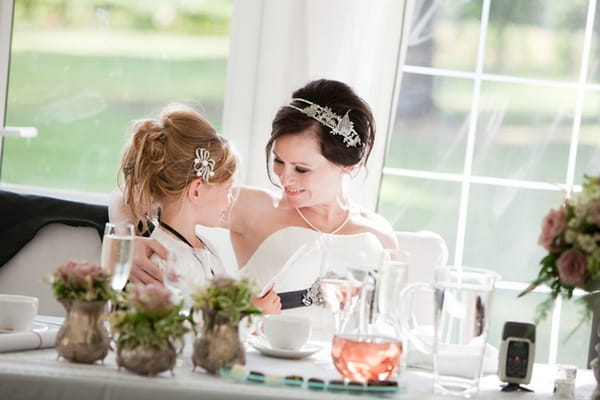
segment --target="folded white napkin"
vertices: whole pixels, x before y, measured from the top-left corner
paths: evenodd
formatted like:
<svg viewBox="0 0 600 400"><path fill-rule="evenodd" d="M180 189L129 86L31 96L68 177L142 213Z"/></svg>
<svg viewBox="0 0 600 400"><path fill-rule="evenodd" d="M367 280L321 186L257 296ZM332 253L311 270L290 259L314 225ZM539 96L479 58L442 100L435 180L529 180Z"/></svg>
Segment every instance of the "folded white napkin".
<svg viewBox="0 0 600 400"><path fill-rule="evenodd" d="M450 373L457 376L472 377L474 368L476 368L479 358L480 345L475 338L473 342L467 345L441 345L439 350L441 354L439 369L443 373ZM433 327L429 327L432 329L422 329L409 336L408 351L407 350L406 362L408 366L431 370L433 366L433 360L431 352L427 350L432 348L433 331ZM493 345L486 344L483 358L482 371L483 374L495 374L497 370L499 352Z"/></svg>
<svg viewBox="0 0 600 400"><path fill-rule="evenodd" d="M47 323L40 321L35 323L35 325L31 330L25 331L5 333L0 333L0 352L7 352L28 350L46 348L55 346L56 336L60 326L59 324L51 323Z"/></svg>

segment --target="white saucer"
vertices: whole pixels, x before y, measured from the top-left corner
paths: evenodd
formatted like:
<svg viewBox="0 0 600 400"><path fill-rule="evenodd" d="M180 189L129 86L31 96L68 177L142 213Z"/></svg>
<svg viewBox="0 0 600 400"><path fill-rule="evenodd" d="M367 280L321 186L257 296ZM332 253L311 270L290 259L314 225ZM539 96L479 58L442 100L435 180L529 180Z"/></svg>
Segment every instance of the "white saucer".
<svg viewBox="0 0 600 400"><path fill-rule="evenodd" d="M33 322L30 328L31 331L39 332L37 333L43 332L49 329L48 325L38 322Z"/></svg>
<svg viewBox="0 0 600 400"><path fill-rule="evenodd" d="M248 344L261 353L261 354L272 357L290 359L302 359L310 356L316 353L322 349L323 347L315 344L307 343L301 348L297 350L277 349L272 347L264 340L257 338L252 338L248 340Z"/></svg>
<svg viewBox="0 0 600 400"><path fill-rule="evenodd" d="M29 329L22 331L17 331L6 329L0 329L0 333L16 333L29 332L31 331L39 333L43 332L49 329L47 324L40 323L36 322L32 322Z"/></svg>

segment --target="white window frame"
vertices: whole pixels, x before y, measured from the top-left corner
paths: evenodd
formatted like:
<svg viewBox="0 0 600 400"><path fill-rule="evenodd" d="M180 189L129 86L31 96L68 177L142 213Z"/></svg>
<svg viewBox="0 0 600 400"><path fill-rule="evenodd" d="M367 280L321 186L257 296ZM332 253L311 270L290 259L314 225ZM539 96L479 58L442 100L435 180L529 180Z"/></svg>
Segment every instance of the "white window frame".
<svg viewBox="0 0 600 400"><path fill-rule="evenodd" d="M587 83L588 68L594 24L596 0L589 0L587 13L582 52L582 62L577 83L526 78L496 74L488 74L483 72L484 58L484 48L486 40L491 2L500 0L482 0L482 7L476 65L474 72L454 71L437 68L419 66L402 63L401 72L417 73L437 77L467 78L474 82L474 93L469 115L469 123L465 156L462 173L442 173L408 169L383 167L382 176L395 176L461 183L461 191L453 265L464 265L463 254L464 250L468 208L469 191L472 183L537 190L575 192L581 190L580 186L574 184L577 149L579 139L585 89L598 89L600 85ZM477 176L472 174L472 165L481 85L483 81L490 82L504 82L545 87L577 89L576 104L565 182L561 184L533 181ZM562 300L559 296L554 303L551 320L550 338L548 352L548 364L556 363L559 343ZM527 283L507 281L496 282L496 288L519 292L528 287ZM534 290L539 293L550 293L549 287L541 286ZM576 291L575 296L582 295L583 291ZM399 97L397 91L394 97Z"/></svg>

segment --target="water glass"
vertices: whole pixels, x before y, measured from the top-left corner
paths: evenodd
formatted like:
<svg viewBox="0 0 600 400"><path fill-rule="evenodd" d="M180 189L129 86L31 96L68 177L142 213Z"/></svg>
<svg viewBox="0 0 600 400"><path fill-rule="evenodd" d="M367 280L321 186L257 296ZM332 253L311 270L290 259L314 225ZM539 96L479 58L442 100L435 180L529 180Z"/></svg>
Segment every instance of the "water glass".
<svg viewBox="0 0 600 400"><path fill-rule="evenodd" d="M128 223L112 223L108 222L105 226L102 248L101 259L101 266L107 273L111 275L111 286L114 290L121 291L125 286L128 280L133 260L134 238L134 228L132 224Z"/></svg>
<svg viewBox="0 0 600 400"><path fill-rule="evenodd" d="M435 271L434 294L435 313L434 318L433 360L434 392L444 394L470 396L478 391L486 345L494 287L498 275L491 271L481 269L461 267L438 267Z"/></svg>
<svg viewBox="0 0 600 400"><path fill-rule="evenodd" d="M410 345L423 354L420 358L432 360L433 368L433 383L434 393L469 397L478 391L486 345L495 282L499 276L495 272L476 268L439 266L434 269L434 283L416 283L408 285L402 292L402 301L410 306L411 312L417 305L413 298L419 288L433 294L434 308L433 335L428 326L419 325L416 320L411 319L411 327L407 331Z"/></svg>

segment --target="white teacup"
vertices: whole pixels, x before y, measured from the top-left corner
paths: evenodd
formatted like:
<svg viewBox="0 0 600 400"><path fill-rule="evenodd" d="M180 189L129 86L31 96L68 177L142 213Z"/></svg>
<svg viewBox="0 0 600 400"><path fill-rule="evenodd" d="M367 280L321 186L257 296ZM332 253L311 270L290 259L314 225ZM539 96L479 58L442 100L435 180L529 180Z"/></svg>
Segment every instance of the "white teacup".
<svg viewBox="0 0 600 400"><path fill-rule="evenodd" d="M30 329L38 310L38 298L29 296L9 294L0 294L0 330L11 331L25 331Z"/></svg>
<svg viewBox="0 0 600 400"><path fill-rule="evenodd" d="M271 346L276 349L291 350L298 350L307 343L311 333L311 323L309 319L301 316L279 315L267 315L263 321L263 327L264 335Z"/></svg>

